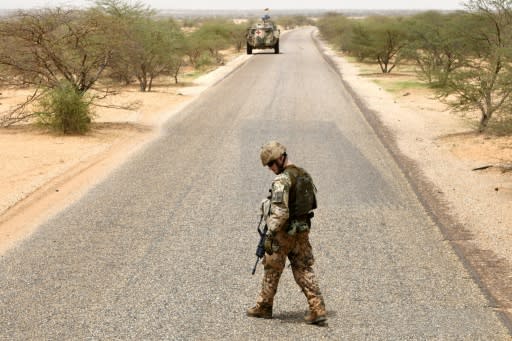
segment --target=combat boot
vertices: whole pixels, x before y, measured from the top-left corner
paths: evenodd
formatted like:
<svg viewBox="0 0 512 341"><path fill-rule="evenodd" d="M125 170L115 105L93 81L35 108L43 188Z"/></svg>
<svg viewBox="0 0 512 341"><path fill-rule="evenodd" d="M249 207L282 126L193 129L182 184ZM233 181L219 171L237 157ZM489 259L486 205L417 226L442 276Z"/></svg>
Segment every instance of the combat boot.
<svg viewBox="0 0 512 341"><path fill-rule="evenodd" d="M313 324L321 326L325 325L327 318L325 312L322 312L312 311L306 315L305 320L307 324Z"/></svg>
<svg viewBox="0 0 512 341"><path fill-rule="evenodd" d="M247 316L261 318L269 319L272 318L272 305L258 304L257 304L253 307L248 309L247 312Z"/></svg>

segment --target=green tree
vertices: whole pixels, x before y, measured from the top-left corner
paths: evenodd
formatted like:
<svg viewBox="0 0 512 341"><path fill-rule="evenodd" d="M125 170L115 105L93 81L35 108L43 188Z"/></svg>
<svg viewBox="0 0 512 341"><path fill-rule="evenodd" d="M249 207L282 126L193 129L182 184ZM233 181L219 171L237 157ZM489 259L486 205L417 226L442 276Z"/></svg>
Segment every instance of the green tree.
<svg viewBox="0 0 512 341"><path fill-rule="evenodd" d="M144 17L150 17L157 13L147 5L140 1L133 2L126 0L95 0L95 6L96 4L95 10L97 10L108 15L111 18L116 18L122 21L127 20L132 20Z"/></svg>
<svg viewBox="0 0 512 341"><path fill-rule="evenodd" d="M363 61L370 58L374 61L377 54L373 45L373 38L372 33L368 26L364 23L360 22L354 22L352 27L350 39L347 43L343 45L346 51L352 55L356 56L359 61Z"/></svg>
<svg viewBox="0 0 512 341"><path fill-rule="evenodd" d="M194 67L197 67L199 59L204 49L202 45L202 41L200 36L196 34L192 33L185 36L185 51L184 49L185 54L188 58L189 63Z"/></svg>
<svg viewBox="0 0 512 341"><path fill-rule="evenodd" d="M104 17L95 15L92 11L80 11L57 8L26 11L21 11L14 15L3 20L0 24L0 38L3 48L0 49L0 64L9 76L11 84L21 87L31 87L35 89L33 94L25 102L2 115L2 125L7 126L32 116L30 109L30 104L40 99L47 90L57 88L64 79L78 96L82 96L96 84L112 58L112 47L104 33L109 27L108 22Z"/></svg>
<svg viewBox="0 0 512 341"><path fill-rule="evenodd" d="M111 60L112 50L103 32L107 29L108 25L104 19L93 15L89 12L82 12L57 8L37 11L22 11L4 21L0 26L0 36L9 48L0 50L0 64L7 67L14 80L18 79L24 85L37 86L41 85L51 88L57 86L63 78L67 80L79 93L85 93L97 82L105 68Z"/></svg>
<svg viewBox="0 0 512 341"><path fill-rule="evenodd" d="M230 44L234 46L237 52L240 52L245 45L246 43L246 36L247 28L245 24L237 24L233 22L228 22L225 24L228 32Z"/></svg>
<svg viewBox="0 0 512 341"><path fill-rule="evenodd" d="M132 3L125 0L97 0L93 9L98 15L107 17L110 23L109 30L105 32L111 44L113 51L113 55L108 70L108 77L116 81L122 82L127 85L131 83L135 78L134 65L131 64L128 57L130 48L133 44L130 34L132 30L132 23L143 18L151 17L155 14L154 10L139 2Z"/></svg>
<svg viewBox="0 0 512 341"><path fill-rule="evenodd" d="M130 36L132 39L128 46L129 50L126 58L131 66L133 65L135 75L139 83L140 91L151 91L153 80L158 76L165 74L174 73L181 65L179 61L182 55L183 41L183 36L173 21L169 20L157 21L150 18L138 20L132 24L132 29Z"/></svg>
<svg viewBox="0 0 512 341"><path fill-rule="evenodd" d="M350 48L348 43L351 41L352 31L353 25L350 20L343 15L335 13L328 13L319 19L316 24L322 37L339 49L346 51Z"/></svg>
<svg viewBox="0 0 512 341"><path fill-rule="evenodd" d="M159 76L166 74L172 75L177 83L178 72L182 65L182 59L184 52L184 37L176 22L172 19L154 20L154 11L141 3L132 4L122 0L102 0L97 2L96 10L103 13L111 18L113 28L110 32L111 41L115 49L114 56L110 69L111 78L122 80L128 84L133 78L137 80L141 91L151 91L154 79Z"/></svg>
<svg viewBox="0 0 512 341"><path fill-rule="evenodd" d="M460 32L465 26L465 15L460 13L450 14L444 14L434 11L431 11L419 14L406 21L407 35L407 44L402 54L406 58L414 60L419 68L418 72L419 76L430 84L440 87L445 86L451 72L457 68L462 66L466 53L465 48L466 44Z"/></svg>
<svg viewBox="0 0 512 341"><path fill-rule="evenodd" d="M453 71L448 79L446 86L440 90L440 94L454 108L462 111L479 110L481 114L478 128L481 133L486 129L490 120L496 114L509 115L512 107L512 7L511 0L472 0L467 3L468 13L466 19L467 26L461 33L467 43L467 49L468 57L464 62L463 66Z"/></svg>
<svg viewBox="0 0 512 341"><path fill-rule="evenodd" d="M223 64L223 57L220 51L232 46L232 39L230 25L223 21L208 21L203 23L198 30L192 33L191 38L196 44L196 47L201 51L207 51L217 64Z"/></svg>
<svg viewBox="0 0 512 341"><path fill-rule="evenodd" d="M383 73L390 73L396 66L398 64L401 50L406 46L407 41L402 19L393 17L380 17L372 17L364 20L369 37L366 48L369 54L375 58Z"/></svg>
<svg viewBox="0 0 512 341"><path fill-rule="evenodd" d="M396 66L400 59L402 51L407 44L406 33L402 18L392 17L375 16L359 20L351 20L352 26L350 32L350 40L345 42L344 47L349 53L356 56L360 60L371 59L376 61L383 73L390 73Z"/></svg>

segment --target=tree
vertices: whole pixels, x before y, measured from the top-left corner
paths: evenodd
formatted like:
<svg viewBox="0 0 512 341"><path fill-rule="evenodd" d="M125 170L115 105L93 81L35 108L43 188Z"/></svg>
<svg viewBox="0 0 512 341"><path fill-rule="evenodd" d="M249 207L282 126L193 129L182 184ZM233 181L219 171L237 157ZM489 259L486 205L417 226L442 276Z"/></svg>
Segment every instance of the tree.
<svg viewBox="0 0 512 341"><path fill-rule="evenodd" d="M398 63L399 52L406 45L405 32L400 19L392 18L385 18L379 17L373 19L370 23L370 33L372 37L370 41L371 43L370 47L375 55L378 63L383 73L390 73Z"/></svg>
<svg viewBox="0 0 512 341"><path fill-rule="evenodd" d="M454 108L462 111L479 110L481 114L478 128L480 132L484 131L492 117L496 114L508 115L512 106L512 7L511 0L472 0L467 3L468 12L466 20L468 24L462 33L467 44L468 57L464 62L463 66L453 71L448 79L446 86L440 90L440 94L446 99L453 97L456 99L447 101Z"/></svg>
<svg viewBox="0 0 512 341"><path fill-rule="evenodd" d="M48 89L55 89L64 79L78 95L82 96L94 86L104 71L112 57L112 48L104 34L108 27L104 17L100 17L89 11L79 11L58 8L33 11L22 11L0 23L0 37L2 44L0 51L0 64L4 67L10 78L11 83L18 86L35 88L34 93L24 102L3 116L2 125L7 126L31 116L29 108L31 103L38 100Z"/></svg>
<svg viewBox="0 0 512 341"><path fill-rule="evenodd" d="M444 87L451 72L462 65L465 58L465 41L459 33L465 26L465 16L459 13L451 14L444 14L434 11L429 11L415 16L406 22L407 32L407 45L403 52L403 57L414 60L419 68L419 76L430 84L440 87Z"/></svg>
<svg viewBox="0 0 512 341"><path fill-rule="evenodd" d="M157 20L153 18L154 11L141 3L131 4L122 0L102 0L97 2L96 10L110 17L113 24L114 29L110 30L111 44L115 46L113 61L110 68L110 77L120 79L128 83L134 78L138 80L140 91L151 91L154 78L164 74L171 74L177 83L177 76L182 64L182 57L184 53L184 37L178 25L171 19Z"/></svg>
<svg viewBox="0 0 512 341"><path fill-rule="evenodd" d="M398 63L401 51L405 46L407 42L403 22L401 18L376 16L357 21L354 25L351 36L351 42L348 51L355 55L361 60L372 58L379 64L380 68L383 73L390 73Z"/></svg>
<svg viewBox="0 0 512 341"><path fill-rule="evenodd" d="M42 83L50 87L57 86L64 77L77 91L83 93L89 90L99 78L110 60L112 51L103 33L107 24L99 18L91 16L86 12L82 13L78 11L58 9L45 9L38 12L21 12L16 16L5 21L0 27L0 35L7 43L9 50L3 49L0 58L0 64L7 66L11 74L17 78L22 78L23 85L37 86Z"/></svg>
<svg viewBox="0 0 512 341"><path fill-rule="evenodd" d="M146 5L142 2L138 1L132 2L125 0L96 0L95 2L96 8L94 9L106 14L111 18L115 18L123 20L131 20L143 17L149 17L155 14L155 11Z"/></svg>
<svg viewBox="0 0 512 341"><path fill-rule="evenodd" d="M183 45L183 36L173 21L169 20L157 21L148 18L138 20L132 24L132 28L130 33L131 41L128 45L126 58L129 64L134 66L134 72L139 84L141 91L151 91L153 80L158 76L168 73L172 73L181 66L180 60L182 55L180 51ZM177 72L173 74L177 75Z"/></svg>
<svg viewBox="0 0 512 341"><path fill-rule="evenodd" d="M336 13L327 13L326 15L318 20L316 24L322 36L331 43L335 45L335 47L345 51L348 51L350 48L351 34L353 26L349 19L343 15Z"/></svg>
<svg viewBox="0 0 512 341"><path fill-rule="evenodd" d="M209 52L210 56L214 58L217 64L223 64L223 57L220 53L221 50L226 49L232 45L230 25L222 21L208 21L203 23L198 30L192 33L191 39L195 40L198 45L200 50Z"/></svg>
<svg viewBox="0 0 512 341"><path fill-rule="evenodd" d="M245 48L246 40L247 28L245 24L237 24L233 22L228 22L225 24L228 32L229 38L228 38L231 45L233 45L237 51L237 53L241 51L244 46Z"/></svg>
<svg viewBox="0 0 512 341"><path fill-rule="evenodd" d="M188 58L190 64L194 67L198 66L198 61L203 51L202 42L198 34L190 33L192 34L187 35L185 39L185 54Z"/></svg>
<svg viewBox="0 0 512 341"><path fill-rule="evenodd" d="M247 23L238 24L231 21L221 20L213 20L209 19L199 24L197 29L189 33L185 37L185 53L191 65L199 68L204 65L209 65L213 63L220 65L224 64L224 58L221 51L233 47L239 52L245 47L246 37Z"/></svg>
<svg viewBox="0 0 512 341"><path fill-rule="evenodd" d="M357 57L358 61L363 61L368 58L375 59L375 50L372 46L372 34L366 25L361 23L357 22L352 27L350 39L347 44L344 44L345 50L349 53Z"/></svg>

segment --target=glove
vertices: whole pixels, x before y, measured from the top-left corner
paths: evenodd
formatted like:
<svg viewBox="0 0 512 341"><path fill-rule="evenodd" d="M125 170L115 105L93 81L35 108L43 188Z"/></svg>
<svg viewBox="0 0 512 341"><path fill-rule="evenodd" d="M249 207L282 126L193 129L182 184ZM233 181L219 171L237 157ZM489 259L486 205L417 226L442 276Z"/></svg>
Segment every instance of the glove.
<svg viewBox="0 0 512 341"><path fill-rule="evenodd" d="M270 255L271 255L279 250L279 245L275 239L274 238L274 233L270 232L266 234L265 243L264 242L265 252Z"/></svg>

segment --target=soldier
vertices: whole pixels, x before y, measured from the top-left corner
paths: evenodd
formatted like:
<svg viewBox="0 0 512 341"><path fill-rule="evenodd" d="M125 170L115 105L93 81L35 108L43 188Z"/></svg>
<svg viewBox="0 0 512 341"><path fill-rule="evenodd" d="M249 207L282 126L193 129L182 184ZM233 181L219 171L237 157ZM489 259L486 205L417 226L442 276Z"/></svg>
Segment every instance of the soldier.
<svg viewBox="0 0 512 341"><path fill-rule="evenodd" d="M277 290L279 280L285 266L286 258L290 260L292 270L295 281L300 287L308 300L309 312L305 318L306 323L311 324L323 325L327 319L324 302L312 268L314 261L312 250L309 240L309 231L311 226L312 210L316 208L315 188L310 176L305 170L294 165L288 158L285 147L278 142L272 141L262 146L260 153L261 162L277 175L272 184L270 202L270 211L266 219L268 230L265 242L265 254L263 258L264 274L261 291L255 306L247 310L247 315L252 317L267 318L272 318L273 300Z"/></svg>

